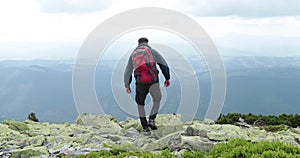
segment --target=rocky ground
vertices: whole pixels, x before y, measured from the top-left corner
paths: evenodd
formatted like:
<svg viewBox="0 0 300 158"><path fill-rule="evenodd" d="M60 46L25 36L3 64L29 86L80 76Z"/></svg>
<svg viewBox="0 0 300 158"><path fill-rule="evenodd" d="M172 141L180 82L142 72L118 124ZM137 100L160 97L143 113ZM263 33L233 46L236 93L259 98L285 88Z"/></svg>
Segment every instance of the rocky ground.
<svg viewBox="0 0 300 158"><path fill-rule="evenodd" d="M214 144L226 141L233 138L242 138L254 142L263 140L272 141L282 141L299 147L300 132L300 128L290 128L286 131L282 131L273 133L262 130L257 127L244 127L232 125L224 125L214 124L214 122L209 120L201 121L195 121L183 123L180 115L166 114L158 115L157 120L158 130L152 131L151 136L146 136L141 132L141 128L139 120L129 118L125 121L119 122L113 117L108 115L94 115L84 114L79 116L73 124L68 123L60 124L39 123L27 120L23 122L5 121L0 124L0 157L6 158L13 157L20 157L23 155L28 155L45 158L50 157L59 157L66 155L69 157L75 157L79 154L85 154L92 151L107 150L111 150L111 148L117 148L130 151L159 151L166 148L170 148L177 155L185 151L209 151Z"/></svg>

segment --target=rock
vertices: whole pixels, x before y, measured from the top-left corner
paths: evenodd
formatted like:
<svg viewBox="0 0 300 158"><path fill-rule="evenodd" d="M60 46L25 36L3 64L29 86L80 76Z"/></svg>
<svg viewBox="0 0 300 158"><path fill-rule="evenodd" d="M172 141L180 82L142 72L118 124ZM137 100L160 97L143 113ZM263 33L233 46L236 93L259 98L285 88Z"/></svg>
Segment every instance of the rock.
<svg viewBox="0 0 300 158"><path fill-rule="evenodd" d="M37 147L29 146L22 149L20 149L12 150L11 153L12 157L25 157L23 158L27 157L29 158L30 157L39 157L44 155L48 156L49 155L46 147Z"/></svg>
<svg viewBox="0 0 300 158"><path fill-rule="evenodd" d="M249 140L248 133L246 132L240 127L232 125L228 125L226 124L224 125L211 125L212 129L207 133L207 137L211 140L216 141L226 141L233 138L243 138L247 140Z"/></svg>
<svg viewBox="0 0 300 158"><path fill-rule="evenodd" d="M186 149L182 149L178 151L174 151L173 153L177 158L181 158L183 154L184 156L184 153L190 151Z"/></svg>
<svg viewBox="0 0 300 158"><path fill-rule="evenodd" d="M211 125L215 124L215 121L210 119L204 119L203 123L207 125Z"/></svg>
<svg viewBox="0 0 300 158"><path fill-rule="evenodd" d="M132 128L127 129L124 133L125 136L130 138L134 140L138 137L139 137L140 134L139 131L138 132L135 128L131 127Z"/></svg>
<svg viewBox="0 0 300 158"><path fill-rule="evenodd" d="M27 120L23 123L14 121L7 121L3 124L0 123L0 157L11 157L16 156L33 157L61 157L65 155L69 157L75 157L80 154L86 154L92 151L119 149L129 151L151 151L158 152L163 149L170 148L176 154L185 151L209 151L214 144L234 138L242 138L254 142L263 140L270 141L280 141L298 146L300 146L300 128L292 128L285 131L273 132L268 132L256 127L252 127L246 128L233 125L226 125L214 124L212 120L199 121L197 120L183 123L182 115L168 114L158 115L156 121L158 128L157 130L151 130L151 136L146 136L141 134L142 128L139 119L128 118L124 121L119 123L114 117L107 115L93 115L85 114L78 117L75 124L68 123L58 124L40 123Z"/></svg>
<svg viewBox="0 0 300 158"><path fill-rule="evenodd" d="M6 134L14 132L13 131L13 130L9 128L9 126L5 124L0 124L0 136L6 135Z"/></svg>
<svg viewBox="0 0 300 158"><path fill-rule="evenodd" d="M199 151L206 152L210 151L213 146L213 142L206 138L202 138L197 136L182 136L182 148L186 149L190 151Z"/></svg>
<svg viewBox="0 0 300 158"><path fill-rule="evenodd" d="M85 144L102 144L105 139L105 138L102 137L97 135L92 135L86 142Z"/></svg>
<svg viewBox="0 0 300 158"><path fill-rule="evenodd" d="M253 125L256 126L263 126L265 124L264 121L265 120L259 119L255 121L254 121Z"/></svg>
<svg viewBox="0 0 300 158"><path fill-rule="evenodd" d="M118 123L115 118L109 115L97 115L83 114L79 116L78 117L75 122L76 124L84 126L91 126L96 129L93 131L98 133L96 134L119 134L121 129L120 125Z"/></svg>
<svg viewBox="0 0 300 158"><path fill-rule="evenodd" d="M3 158L10 158L11 156L11 154L9 153L0 152L0 157Z"/></svg>
<svg viewBox="0 0 300 158"><path fill-rule="evenodd" d="M186 129L184 134L188 136L194 136L198 135L199 130L195 129L190 126L188 126L187 129Z"/></svg>
<svg viewBox="0 0 300 158"><path fill-rule="evenodd" d="M233 124L243 127L250 128L252 126L250 125L245 122L236 122Z"/></svg>
<svg viewBox="0 0 300 158"><path fill-rule="evenodd" d="M180 114L161 114L159 115L158 115L155 121L156 121L156 125L158 126L162 126L162 125L166 126L167 125L181 125L183 124L181 120L182 118Z"/></svg>
<svg viewBox="0 0 300 158"><path fill-rule="evenodd" d="M121 124L123 127L123 129L127 130L128 129L133 128L139 131L140 133L143 129L139 120L137 118L136 120L132 118L128 118L130 117L126 118L126 121Z"/></svg>
<svg viewBox="0 0 300 158"><path fill-rule="evenodd" d="M295 139L294 137L295 142L299 145L300 145L300 139L296 137Z"/></svg>
<svg viewBox="0 0 300 158"><path fill-rule="evenodd" d="M51 156L58 155L66 153L70 150L72 150L71 144L58 144L52 147L48 150Z"/></svg>
<svg viewBox="0 0 300 158"><path fill-rule="evenodd" d="M251 140L253 142L257 142L263 140L267 138L267 132L265 130L261 130L258 128L252 128L254 127L247 129L247 134L249 138L249 139L246 140Z"/></svg>
<svg viewBox="0 0 300 158"><path fill-rule="evenodd" d="M30 129L29 128L27 125L27 124L21 122L11 121L5 120L3 123L9 126L7 127L9 128L16 131L20 132L24 132Z"/></svg>
<svg viewBox="0 0 300 158"><path fill-rule="evenodd" d="M152 134L156 137L154 138L159 139L170 134L180 132L178 131L183 132L184 128L183 129L182 125L176 124L168 124L166 125L160 125L160 127L156 130L152 131Z"/></svg>
<svg viewBox="0 0 300 158"><path fill-rule="evenodd" d="M145 145L149 143L151 143L155 141L156 140L152 138L147 136L142 136L137 139L133 141L133 145L137 147L137 148L141 148Z"/></svg>
<svg viewBox="0 0 300 158"><path fill-rule="evenodd" d="M152 151L161 150L166 148L170 148L172 152L173 151L179 149L180 149L181 143L181 136L180 132L176 132L178 133L173 133L161 138L161 139L153 141L155 142L150 142L146 144L142 147L142 150L147 151Z"/></svg>
<svg viewBox="0 0 300 158"><path fill-rule="evenodd" d="M85 145L80 147L78 146L79 147L74 147L72 152L69 154L67 154L67 157L74 158L78 155L83 155L81 154L85 155L91 152L95 152L103 150L107 150L108 151L112 149L105 148L101 145L97 144L91 145L91 144L89 145Z"/></svg>
<svg viewBox="0 0 300 158"><path fill-rule="evenodd" d="M203 129L199 130L194 128L190 126L188 126L185 131L186 132L182 134L188 136L194 136L207 137L207 133L209 133L207 131Z"/></svg>
<svg viewBox="0 0 300 158"><path fill-rule="evenodd" d="M44 136L40 135L40 136L31 137L29 140L30 144L36 147L42 146L45 140Z"/></svg>
<svg viewBox="0 0 300 158"><path fill-rule="evenodd" d="M24 123L27 124L34 124L39 125L41 123L30 120L25 120Z"/></svg>

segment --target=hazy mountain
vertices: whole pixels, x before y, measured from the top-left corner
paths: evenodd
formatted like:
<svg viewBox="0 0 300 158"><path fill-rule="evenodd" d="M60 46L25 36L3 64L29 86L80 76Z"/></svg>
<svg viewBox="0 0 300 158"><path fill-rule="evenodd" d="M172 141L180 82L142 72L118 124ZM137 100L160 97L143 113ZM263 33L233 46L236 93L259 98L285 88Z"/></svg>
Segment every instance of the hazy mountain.
<svg viewBox="0 0 300 158"><path fill-rule="evenodd" d="M76 118L77 114L73 99L72 88L72 73L73 61L35 60L10 60L8 61L0 61L0 119L9 119L24 120L29 112L35 112L41 121L59 122L72 121ZM300 102L298 98L300 95L300 57L226 57L224 60L227 76L227 93L223 113L234 112L247 113L272 114L276 115L282 113L298 113L300 110ZM111 88L111 77L114 65L116 61L102 61L96 72L96 87L98 98L106 113L112 114L120 119L124 119L127 115L117 105L114 99ZM197 117L203 118L210 100L210 77L205 63L201 61L191 60L192 64L197 66L196 72L201 90L200 104ZM180 98L180 84L174 74L172 74L172 86L167 89L168 96L166 104L162 109L160 113L176 113ZM121 74L120 80L123 80L123 74Z"/></svg>

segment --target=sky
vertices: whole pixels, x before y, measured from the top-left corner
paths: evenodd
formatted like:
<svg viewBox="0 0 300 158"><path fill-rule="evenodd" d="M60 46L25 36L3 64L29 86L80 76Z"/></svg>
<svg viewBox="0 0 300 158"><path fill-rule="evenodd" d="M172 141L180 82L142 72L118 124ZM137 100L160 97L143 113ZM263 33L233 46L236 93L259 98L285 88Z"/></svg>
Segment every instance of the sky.
<svg viewBox="0 0 300 158"><path fill-rule="evenodd" d="M223 56L247 56L251 55L270 56L291 56L295 55L300 56L300 1L296 0L265 0L263 1L255 0L190 0L104 0L0 0L0 60L23 59L64 59L75 58L84 40L93 29L102 22L119 13L132 9L144 7L156 7L172 9L190 17L199 23L205 30L213 40L219 52ZM171 33L165 33L162 38L160 31L156 30L148 32L146 29L144 34L150 36L152 41L166 39L172 37ZM125 41L135 39L139 35L134 32L123 35L129 38L120 38L121 42L127 42L132 45L132 42Z"/></svg>

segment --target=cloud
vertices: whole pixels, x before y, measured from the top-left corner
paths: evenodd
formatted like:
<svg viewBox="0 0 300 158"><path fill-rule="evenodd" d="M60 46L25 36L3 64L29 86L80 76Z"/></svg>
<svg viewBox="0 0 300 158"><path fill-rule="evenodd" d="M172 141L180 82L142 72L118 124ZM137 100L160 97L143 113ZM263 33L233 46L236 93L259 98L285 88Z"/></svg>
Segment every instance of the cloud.
<svg viewBox="0 0 300 158"><path fill-rule="evenodd" d="M111 1L103 0L38 0L38 1L40 5L40 10L44 12L51 13L79 13L90 12L99 11L104 9L108 7L111 3Z"/></svg>
<svg viewBox="0 0 300 158"><path fill-rule="evenodd" d="M184 11L189 12L198 16L236 16L253 18L258 17L263 17L284 16L296 16L300 15L300 1L296 0L262 0L264 1L258 0L222 0L224 1L216 0L191 0L189 1L181 1L184 7Z"/></svg>
<svg viewBox="0 0 300 158"><path fill-rule="evenodd" d="M283 36L272 36L266 35L268 36L260 35L253 35L237 33L233 33L231 34L226 36L215 40L217 47L218 47L221 54L230 55L248 55L271 56L290 56L295 55L299 56L300 54L300 36L289 37Z"/></svg>

